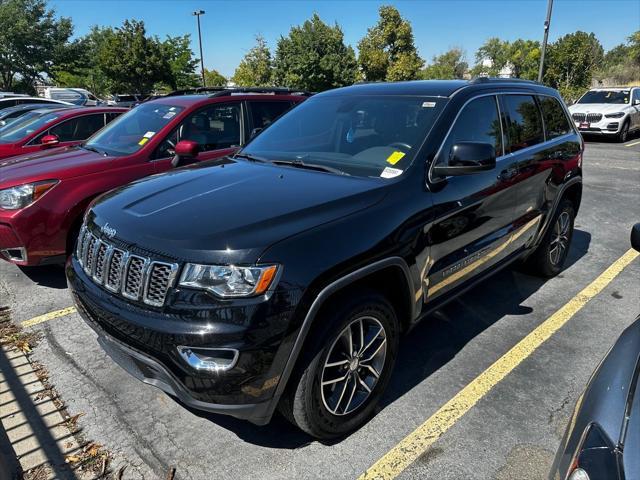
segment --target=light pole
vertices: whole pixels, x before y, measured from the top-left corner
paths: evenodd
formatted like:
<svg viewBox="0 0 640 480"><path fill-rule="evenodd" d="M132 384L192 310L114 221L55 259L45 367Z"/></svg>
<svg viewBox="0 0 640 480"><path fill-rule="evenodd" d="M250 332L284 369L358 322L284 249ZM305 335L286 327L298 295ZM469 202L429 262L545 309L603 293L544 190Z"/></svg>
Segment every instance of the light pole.
<svg viewBox="0 0 640 480"><path fill-rule="evenodd" d="M194 11L192 15L197 16L198 36L199 40L200 60L201 65L202 87L206 87L205 75L204 66L202 46L201 30L200 23L200 16L205 14L205 11L201 10L197 10L199 11Z"/></svg>
<svg viewBox="0 0 640 480"><path fill-rule="evenodd" d="M551 19L553 0L548 0L546 20L544 24L544 34L542 46L538 77L538 82L541 83L543 78L544 62L545 54L547 43L549 30Z"/></svg>

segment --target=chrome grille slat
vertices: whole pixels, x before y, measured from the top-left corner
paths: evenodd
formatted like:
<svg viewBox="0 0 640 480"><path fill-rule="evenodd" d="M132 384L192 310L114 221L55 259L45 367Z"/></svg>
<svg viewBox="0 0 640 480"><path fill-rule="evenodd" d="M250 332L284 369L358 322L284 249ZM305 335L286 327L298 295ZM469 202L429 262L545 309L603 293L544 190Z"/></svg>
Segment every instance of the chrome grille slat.
<svg viewBox="0 0 640 480"><path fill-rule="evenodd" d="M578 122L584 122L586 119L586 114L582 113L575 113L571 115L573 119Z"/></svg>
<svg viewBox="0 0 640 480"><path fill-rule="evenodd" d="M145 256L134 254L125 249L117 248L107 239L102 239L90 232L84 224L80 230L76 252L79 263L92 281L110 291L128 299L142 302L155 307L162 307L166 300L168 292L174 285L179 267L177 263L170 263L154 260Z"/></svg>
<svg viewBox="0 0 640 480"><path fill-rule="evenodd" d="M602 114L598 113L590 113L586 115L586 118L587 122L592 123L597 123L601 121L602 119Z"/></svg>

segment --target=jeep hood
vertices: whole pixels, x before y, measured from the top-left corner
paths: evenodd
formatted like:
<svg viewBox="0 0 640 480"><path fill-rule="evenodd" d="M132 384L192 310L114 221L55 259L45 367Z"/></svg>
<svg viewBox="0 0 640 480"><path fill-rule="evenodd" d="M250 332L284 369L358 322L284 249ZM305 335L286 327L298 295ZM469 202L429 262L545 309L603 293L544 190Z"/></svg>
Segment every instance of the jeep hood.
<svg viewBox="0 0 640 480"><path fill-rule="evenodd" d="M90 219L99 230L108 223L110 233L120 240L159 254L178 259L211 263L254 263L265 249L277 241L368 207L382 199L386 190L384 180L343 176L329 173L234 160L227 158L146 178L103 195L91 208Z"/></svg>
<svg viewBox="0 0 640 480"><path fill-rule="evenodd" d="M620 112L624 112L629 106L628 104L590 104L584 103L586 104L574 104L569 107L569 111L572 113L596 113L607 114Z"/></svg>
<svg viewBox="0 0 640 480"><path fill-rule="evenodd" d="M98 172L105 169L105 161L109 160L100 154L77 147L61 147L29 154L25 154L0 160L0 185L17 185L26 181L33 181L49 179L61 179Z"/></svg>

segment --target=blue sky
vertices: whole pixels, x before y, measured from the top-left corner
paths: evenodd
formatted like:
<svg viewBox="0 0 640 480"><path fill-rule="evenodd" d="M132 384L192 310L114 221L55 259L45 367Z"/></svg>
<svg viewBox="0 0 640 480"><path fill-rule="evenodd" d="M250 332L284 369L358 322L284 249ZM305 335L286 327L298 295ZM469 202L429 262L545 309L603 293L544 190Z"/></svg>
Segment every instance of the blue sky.
<svg viewBox="0 0 640 480"><path fill-rule="evenodd" d="M510 40L521 38L541 40L547 0L422 0L404 1L336 0L305 1L301 0L244 0L226 1L204 0L133 0L49 0L49 4L58 14L72 18L76 35L83 35L94 24L117 26L125 19L132 18L144 21L149 33L164 36L191 33L194 52L198 53L196 21L191 12L200 8L207 12L201 18L205 67L216 69L226 76L231 75L244 54L253 46L255 34L261 33L273 49L279 37L287 34L291 26L300 24L316 11L326 23L339 22L345 34L345 41L355 48L358 41L377 20L377 9L382 4L393 4L412 23L415 39L420 55L428 61L435 55L455 46L463 47L471 64L476 50L488 37L495 36ZM636 0L555 0L549 41L577 30L594 32L607 50L620 43L634 31L640 29L640 3Z"/></svg>

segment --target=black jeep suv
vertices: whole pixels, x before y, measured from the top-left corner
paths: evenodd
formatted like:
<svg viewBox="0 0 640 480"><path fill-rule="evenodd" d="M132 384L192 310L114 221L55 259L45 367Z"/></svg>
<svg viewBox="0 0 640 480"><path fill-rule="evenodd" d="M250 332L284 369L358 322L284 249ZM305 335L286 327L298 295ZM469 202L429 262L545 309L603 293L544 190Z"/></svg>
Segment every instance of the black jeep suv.
<svg viewBox="0 0 640 480"><path fill-rule="evenodd" d="M556 91L531 82L483 79L474 81L426 81L364 84L330 91L312 97L260 133L239 154L141 180L103 195L87 211L75 254L67 264L67 276L79 311L98 335L99 342L115 361L142 381L157 386L192 407L247 419L257 424L267 424L277 407L303 430L321 439L339 436L358 428L370 416L389 381L403 332L451 298L517 259L542 276L553 276L561 270L571 243L574 219L580 205L583 143Z"/></svg>

